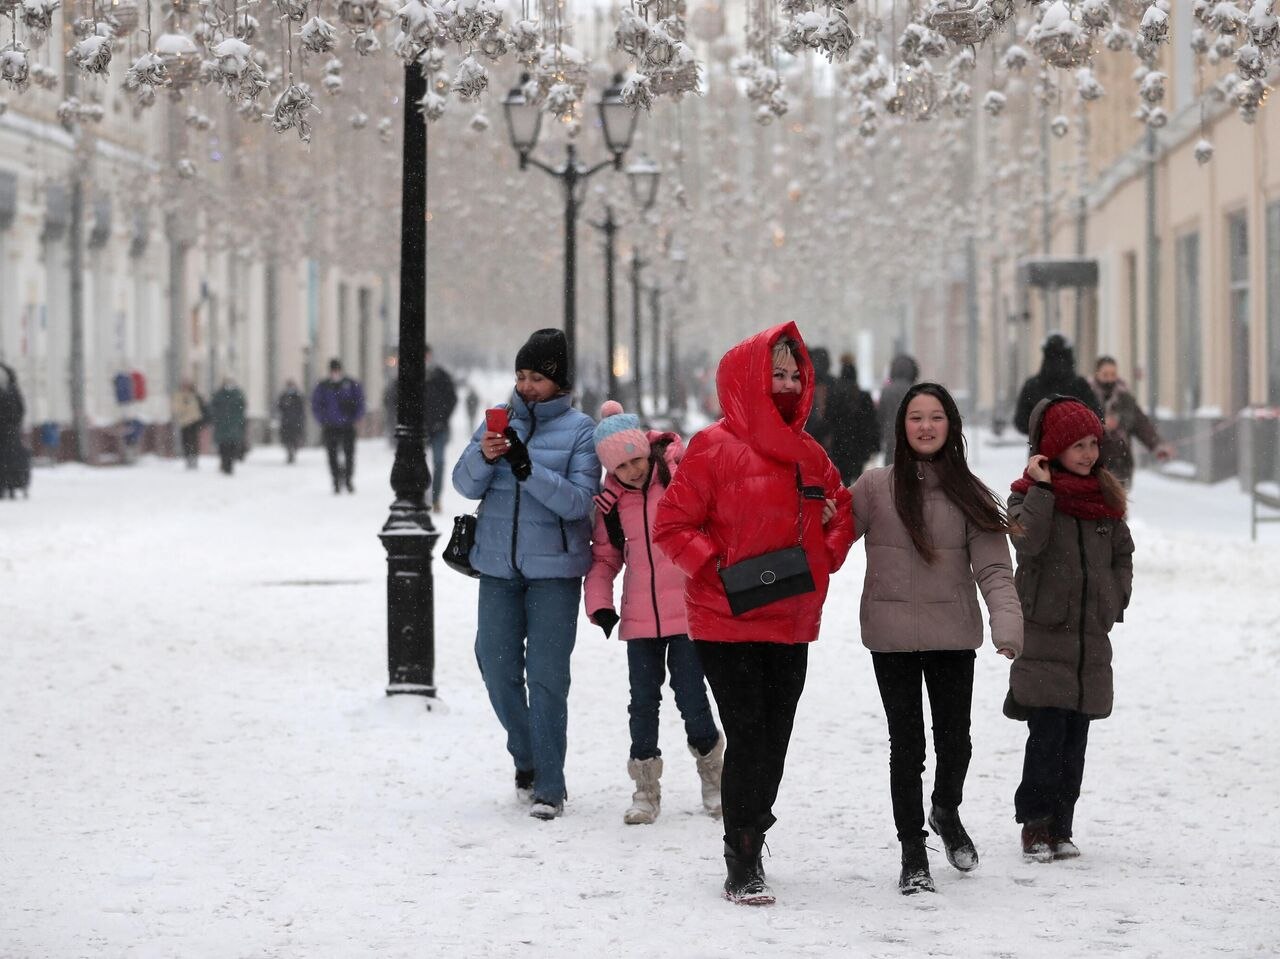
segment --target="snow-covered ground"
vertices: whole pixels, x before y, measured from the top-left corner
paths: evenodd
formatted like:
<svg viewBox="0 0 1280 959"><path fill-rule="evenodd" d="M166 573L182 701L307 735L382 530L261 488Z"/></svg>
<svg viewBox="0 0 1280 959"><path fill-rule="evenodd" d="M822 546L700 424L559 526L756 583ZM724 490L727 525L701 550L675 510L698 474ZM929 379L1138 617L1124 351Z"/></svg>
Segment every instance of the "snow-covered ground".
<svg viewBox="0 0 1280 959"><path fill-rule="evenodd" d="M412 697L385 698L384 554L376 535L389 503L389 447L374 440L359 444L356 496L333 496L318 449L288 468L278 448L258 447L231 479L207 456L194 474L175 462L147 459L130 468L37 470L30 501L0 503L0 957L629 956L1273 956L1280 950L1274 874L1280 853L1277 679L1280 675L1280 525L1261 528L1259 545L1248 544L1248 502L1231 483L1206 488L1142 472L1134 495L1135 599L1116 633L1116 712L1094 726L1076 836L1085 856L1072 864L1024 865L1011 809L1026 728L1000 716L1008 668L989 646L978 657L973 760L964 812L983 864L964 877L933 852L937 896L899 896L883 714L857 624L862 546L835 580L799 712L766 867L780 903L772 909L737 908L722 901L719 824L700 814L696 778L669 695L663 717L664 808L655 826L628 827L626 668L623 648L583 622L574 659L566 816L551 824L531 820L513 798L510 764L473 660L476 585L437 562L437 678L443 707L429 713ZM1021 469L1021 447L978 446L979 471L1001 491ZM441 529L466 503L447 491Z"/></svg>

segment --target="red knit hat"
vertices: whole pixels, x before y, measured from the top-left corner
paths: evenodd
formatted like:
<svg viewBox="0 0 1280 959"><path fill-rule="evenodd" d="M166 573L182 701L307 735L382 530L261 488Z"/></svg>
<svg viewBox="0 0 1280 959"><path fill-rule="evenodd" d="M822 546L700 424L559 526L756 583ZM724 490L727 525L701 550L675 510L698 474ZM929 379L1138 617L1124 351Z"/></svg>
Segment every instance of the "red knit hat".
<svg viewBox="0 0 1280 959"><path fill-rule="evenodd" d="M1097 414L1077 398L1056 400L1043 411L1040 431L1038 452L1053 461L1077 442L1091 434L1101 440L1103 436L1103 426Z"/></svg>

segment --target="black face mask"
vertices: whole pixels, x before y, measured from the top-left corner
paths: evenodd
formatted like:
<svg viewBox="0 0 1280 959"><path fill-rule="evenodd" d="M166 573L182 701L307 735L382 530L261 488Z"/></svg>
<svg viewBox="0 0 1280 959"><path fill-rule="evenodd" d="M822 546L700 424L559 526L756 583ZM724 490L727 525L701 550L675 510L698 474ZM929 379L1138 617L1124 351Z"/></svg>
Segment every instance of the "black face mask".
<svg viewBox="0 0 1280 959"><path fill-rule="evenodd" d="M1117 384L1115 380L1109 383L1100 383L1099 385L1104 397L1109 399L1113 395Z"/></svg>

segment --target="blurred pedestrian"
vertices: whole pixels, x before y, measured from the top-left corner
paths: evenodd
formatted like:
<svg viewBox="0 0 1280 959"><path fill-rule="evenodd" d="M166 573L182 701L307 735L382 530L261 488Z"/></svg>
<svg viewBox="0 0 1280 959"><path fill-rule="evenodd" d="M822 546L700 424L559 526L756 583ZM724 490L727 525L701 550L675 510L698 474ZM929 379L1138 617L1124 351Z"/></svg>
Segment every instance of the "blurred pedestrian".
<svg viewBox="0 0 1280 959"><path fill-rule="evenodd" d="M0 498L16 498L17 491L22 490L26 494L30 481L30 455L22 439L22 425L25 413L25 405L15 371L8 365L0 363Z"/></svg>
<svg viewBox="0 0 1280 959"><path fill-rule="evenodd" d="M424 423L427 443L431 452L432 496L433 512L440 513L446 450L450 437L450 420L458 400L456 388L452 377L445 368L435 363L431 347L427 344L424 354L425 375L424 390Z"/></svg>
<svg viewBox="0 0 1280 959"><path fill-rule="evenodd" d="M171 414L178 427L183 455L188 469L197 469L200 443L200 431L208 421L209 415L205 402L190 379L184 379L171 398Z"/></svg>
<svg viewBox="0 0 1280 959"><path fill-rule="evenodd" d="M474 387L468 385L465 402L467 418L467 423L474 423L479 409L479 397Z"/></svg>
<svg viewBox="0 0 1280 959"><path fill-rule="evenodd" d="M1135 436L1162 462L1171 458L1174 451L1172 446L1162 441L1153 423L1143 411L1123 380L1119 377L1117 364L1114 358L1105 355L1098 358L1093 376L1089 382L1103 413L1104 434L1100 446L1101 463L1127 490L1131 487L1135 465L1131 439Z"/></svg>
<svg viewBox="0 0 1280 959"><path fill-rule="evenodd" d="M1102 416L1101 404L1087 380L1077 373L1074 349L1062 333L1054 332L1047 336L1042 346L1042 362L1039 372L1028 378L1022 386L1016 405L1013 422L1016 429L1025 434L1029 433L1029 418L1034 407L1042 400L1059 395L1071 396L1078 399L1095 412L1100 421Z"/></svg>
<svg viewBox="0 0 1280 959"><path fill-rule="evenodd" d="M313 415L322 428L322 437L326 448L334 493L339 494L345 485L348 492L354 493L353 477L354 471L356 425L365 414L365 398L363 388L359 382L345 375L341 361L334 357L329 364L329 376L314 387L311 400Z"/></svg>
<svg viewBox="0 0 1280 959"><path fill-rule="evenodd" d="M305 430L305 400L296 381L290 378L277 401L277 411L279 419L281 442L286 451L288 464L295 463L297 451L302 444Z"/></svg>
<svg viewBox="0 0 1280 959"><path fill-rule="evenodd" d="M893 465L896 445L896 421L900 404L909 389L919 379L919 366L913 357L905 354L899 354L892 359L889 370L889 380L882 388L878 402L877 410L880 427L881 445L884 455L884 466Z"/></svg>
<svg viewBox="0 0 1280 959"><path fill-rule="evenodd" d="M232 476L235 462L244 458L246 424L246 397L231 377L223 379L222 387L211 398L210 404L215 444L218 448L221 472Z"/></svg>
<svg viewBox="0 0 1280 959"><path fill-rule="evenodd" d="M834 381L830 373L831 360L829 351L822 347L815 347L808 352L813 368L814 392L812 409L805 425L805 429L830 455L832 448L832 429L828 409L829 397Z"/></svg>
<svg viewBox="0 0 1280 959"><path fill-rule="evenodd" d="M826 415L830 430L830 456L841 476L842 483L848 486L861 475L867 462L882 447L876 407L870 393L860 388L853 355L846 352L840 356L841 369L828 394Z"/></svg>

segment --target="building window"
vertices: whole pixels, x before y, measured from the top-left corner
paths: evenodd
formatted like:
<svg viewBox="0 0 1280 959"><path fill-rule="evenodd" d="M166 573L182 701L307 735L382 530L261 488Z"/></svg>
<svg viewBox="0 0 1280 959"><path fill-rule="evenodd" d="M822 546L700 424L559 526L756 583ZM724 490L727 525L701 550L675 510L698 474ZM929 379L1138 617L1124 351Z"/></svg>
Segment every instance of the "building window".
<svg viewBox="0 0 1280 959"><path fill-rule="evenodd" d="M1227 225L1229 264L1229 313L1231 352L1230 412L1234 413L1248 404L1250 290L1248 262L1248 229L1246 213L1242 211L1228 217Z"/></svg>
<svg viewBox="0 0 1280 959"><path fill-rule="evenodd" d="M1280 201L1270 203L1267 209L1267 255L1267 401L1269 405L1280 406Z"/></svg>
<svg viewBox="0 0 1280 959"><path fill-rule="evenodd" d="M1202 343L1200 287L1200 242L1198 232L1192 232L1177 238L1175 251L1176 267L1176 312L1180 410L1183 415L1192 415L1201 404L1202 386L1202 368L1201 359Z"/></svg>

